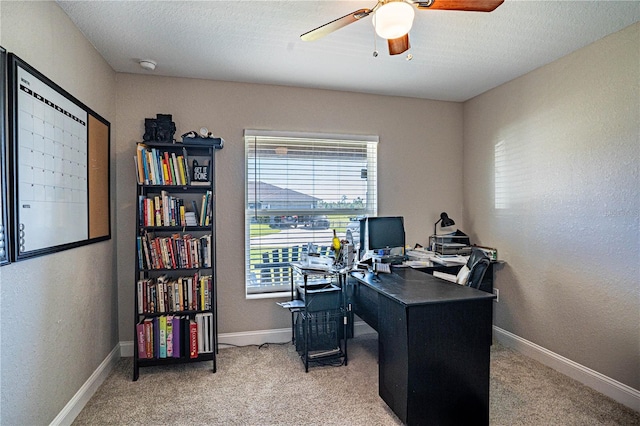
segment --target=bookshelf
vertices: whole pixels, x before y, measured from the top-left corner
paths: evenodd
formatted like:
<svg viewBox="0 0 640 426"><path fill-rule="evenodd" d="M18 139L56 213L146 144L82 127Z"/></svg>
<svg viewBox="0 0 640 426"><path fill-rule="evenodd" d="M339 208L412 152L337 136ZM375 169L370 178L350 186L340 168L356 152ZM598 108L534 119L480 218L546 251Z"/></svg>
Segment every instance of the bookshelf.
<svg viewBox="0 0 640 426"><path fill-rule="evenodd" d="M134 160L137 174L136 215L137 236L136 236L134 330L135 334L133 380L139 379L140 367L210 361L214 374L216 370L217 339L216 248L215 151L223 147L223 141L218 138L201 143L138 143Z"/></svg>

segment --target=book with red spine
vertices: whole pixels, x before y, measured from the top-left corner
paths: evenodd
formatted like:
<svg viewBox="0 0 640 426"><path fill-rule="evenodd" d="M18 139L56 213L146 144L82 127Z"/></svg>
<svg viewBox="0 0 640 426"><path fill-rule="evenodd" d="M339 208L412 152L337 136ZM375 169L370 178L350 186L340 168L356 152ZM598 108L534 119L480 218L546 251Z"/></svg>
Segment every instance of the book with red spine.
<svg viewBox="0 0 640 426"><path fill-rule="evenodd" d="M173 237L167 239L167 245L172 267L174 269L178 268L178 265L176 261L176 256L175 252L174 239Z"/></svg>
<svg viewBox="0 0 640 426"><path fill-rule="evenodd" d="M145 264L144 265L141 269L153 269L150 256L149 251L147 238L146 233L145 235L141 237L141 244L144 256L144 260Z"/></svg>
<svg viewBox="0 0 640 426"><path fill-rule="evenodd" d="M148 269L155 269L156 267L156 261L154 252L153 248L152 239L146 232L145 235L145 242L144 246L146 250L146 254L148 254L149 260L149 262L147 266Z"/></svg>
<svg viewBox="0 0 640 426"><path fill-rule="evenodd" d="M154 247L156 255L157 264L157 268L160 269L166 268L165 267L162 255L162 251L160 243L160 239L161 238L157 237L153 239L154 245Z"/></svg>
<svg viewBox="0 0 640 426"><path fill-rule="evenodd" d="M153 358L153 347L154 343L153 338L154 334L153 323L152 319L148 318L144 320L145 342L146 358Z"/></svg>
<svg viewBox="0 0 640 426"><path fill-rule="evenodd" d="M185 243L185 254L186 268L192 268L193 266L191 260L191 246L190 242L192 238L193 237L189 234L185 234L182 238Z"/></svg>

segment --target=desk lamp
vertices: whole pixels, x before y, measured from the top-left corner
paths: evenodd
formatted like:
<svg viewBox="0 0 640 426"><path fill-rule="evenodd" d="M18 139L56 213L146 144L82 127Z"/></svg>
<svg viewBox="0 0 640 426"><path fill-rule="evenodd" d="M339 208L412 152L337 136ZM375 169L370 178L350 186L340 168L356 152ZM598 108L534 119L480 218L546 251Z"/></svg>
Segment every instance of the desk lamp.
<svg viewBox="0 0 640 426"><path fill-rule="evenodd" d="M456 224L455 223L451 218L449 218L446 212L442 212L440 216L440 218L434 225L434 232L433 234L435 237L437 229L437 225L439 222L443 222L441 224L441 228L448 227Z"/></svg>
<svg viewBox="0 0 640 426"><path fill-rule="evenodd" d="M446 212L442 212L440 216L440 218L434 225L434 231L431 243L431 250L434 251L436 250L436 239L437 225L440 221L441 223L441 228L451 226L455 224L455 222L450 218L448 216Z"/></svg>

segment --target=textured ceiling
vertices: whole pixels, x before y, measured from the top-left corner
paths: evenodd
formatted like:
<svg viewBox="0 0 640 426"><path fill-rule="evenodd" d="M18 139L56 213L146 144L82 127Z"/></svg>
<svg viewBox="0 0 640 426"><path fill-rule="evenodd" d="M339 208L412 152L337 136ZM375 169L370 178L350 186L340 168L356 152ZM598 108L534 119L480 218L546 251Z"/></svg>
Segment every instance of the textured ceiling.
<svg viewBox="0 0 640 426"><path fill-rule="evenodd" d="M300 34L361 8L372 8L376 1L131 1L57 1L62 8L113 68L119 72L136 73L317 88L454 101L463 101L557 59L640 20L640 1L539 1L507 0L492 13L418 10L410 35L412 60L407 62L404 55L389 57L385 40L377 39L378 56L374 58L374 33L370 16L316 41L306 42L300 40ZM138 64L139 59L152 59L158 63L155 72L145 71Z"/></svg>

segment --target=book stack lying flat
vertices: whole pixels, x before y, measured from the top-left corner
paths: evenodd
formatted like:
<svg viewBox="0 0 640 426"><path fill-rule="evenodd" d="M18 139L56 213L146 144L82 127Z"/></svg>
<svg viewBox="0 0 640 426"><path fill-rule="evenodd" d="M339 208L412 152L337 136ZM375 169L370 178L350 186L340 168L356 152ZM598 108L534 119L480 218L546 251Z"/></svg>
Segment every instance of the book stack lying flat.
<svg viewBox="0 0 640 426"><path fill-rule="evenodd" d="M186 226L198 226L198 223L195 212L190 211L186 211L188 212L185 212L185 218Z"/></svg>

